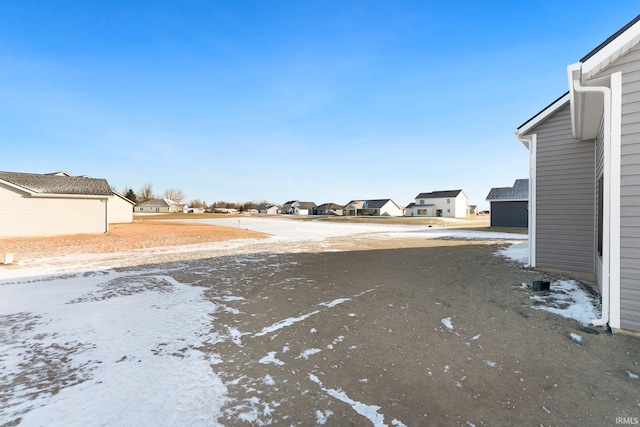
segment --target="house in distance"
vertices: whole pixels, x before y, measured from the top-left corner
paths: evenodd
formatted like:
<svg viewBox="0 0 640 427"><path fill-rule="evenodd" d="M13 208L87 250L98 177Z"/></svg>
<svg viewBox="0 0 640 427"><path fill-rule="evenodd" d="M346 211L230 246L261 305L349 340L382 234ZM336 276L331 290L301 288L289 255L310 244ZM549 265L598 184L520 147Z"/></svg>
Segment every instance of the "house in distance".
<svg viewBox="0 0 640 427"><path fill-rule="evenodd" d="M490 204L490 227L520 227L524 228L528 227L528 205L529 183L529 179L517 179L512 187L496 187L491 189L486 199Z"/></svg>
<svg viewBox="0 0 640 427"><path fill-rule="evenodd" d="M449 190L445 191L436 191L418 194L415 198L415 202L408 205L405 210L405 216L442 217L463 218L468 216L469 210L467 197L463 190Z"/></svg>

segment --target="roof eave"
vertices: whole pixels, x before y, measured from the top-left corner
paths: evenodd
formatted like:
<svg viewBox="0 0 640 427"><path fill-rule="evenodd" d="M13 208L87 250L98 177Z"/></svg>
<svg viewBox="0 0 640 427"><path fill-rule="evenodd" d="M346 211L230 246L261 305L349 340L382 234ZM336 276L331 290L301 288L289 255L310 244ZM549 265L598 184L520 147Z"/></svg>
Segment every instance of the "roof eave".
<svg viewBox="0 0 640 427"><path fill-rule="evenodd" d="M570 101L570 93L568 92L563 95L554 101L537 114L528 120L515 130L515 133L519 140L528 148L528 135L531 130L565 105Z"/></svg>
<svg viewBox="0 0 640 427"><path fill-rule="evenodd" d="M582 74L585 79L589 79L593 77L623 55L640 43L640 14L637 17L591 52L580 61L582 65Z"/></svg>

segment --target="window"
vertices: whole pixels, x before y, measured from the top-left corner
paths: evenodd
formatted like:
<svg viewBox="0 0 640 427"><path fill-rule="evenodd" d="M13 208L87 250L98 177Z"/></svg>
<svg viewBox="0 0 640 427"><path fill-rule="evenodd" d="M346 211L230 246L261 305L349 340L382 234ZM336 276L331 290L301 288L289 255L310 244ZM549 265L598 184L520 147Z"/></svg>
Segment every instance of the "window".
<svg viewBox="0 0 640 427"><path fill-rule="evenodd" d="M447 212L449 213L452 211L449 209L447 209Z"/></svg>
<svg viewBox="0 0 640 427"><path fill-rule="evenodd" d="M424 200L420 200L419 204L423 205L424 204Z"/></svg>
<svg viewBox="0 0 640 427"><path fill-rule="evenodd" d="M450 204L450 199L447 199L447 204Z"/></svg>

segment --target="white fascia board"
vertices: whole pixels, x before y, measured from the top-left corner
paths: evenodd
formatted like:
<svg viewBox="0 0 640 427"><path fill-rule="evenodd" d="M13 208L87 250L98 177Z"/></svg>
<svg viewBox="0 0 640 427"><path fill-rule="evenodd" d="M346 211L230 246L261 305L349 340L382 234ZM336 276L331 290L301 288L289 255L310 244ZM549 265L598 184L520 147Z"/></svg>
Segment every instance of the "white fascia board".
<svg viewBox="0 0 640 427"><path fill-rule="evenodd" d="M31 197L42 198L56 198L79 199L93 199L106 200L111 196L107 195L94 195L72 194L64 194L42 193L31 193Z"/></svg>
<svg viewBox="0 0 640 427"><path fill-rule="evenodd" d="M524 143L523 139L521 138L525 135L538 124L543 121L567 103L570 99L570 93L567 93L546 108L535 116L525 124L519 128L518 127L515 131L516 136Z"/></svg>
<svg viewBox="0 0 640 427"><path fill-rule="evenodd" d="M640 21L638 21L624 32L617 37L588 59L583 63L582 70L583 75L587 78L591 78L596 74L637 45L640 41Z"/></svg>
<svg viewBox="0 0 640 427"><path fill-rule="evenodd" d="M35 193L31 190L21 186L12 183L4 180L0 179L0 183L19 191L30 195L34 195L37 193Z"/></svg>
<svg viewBox="0 0 640 427"><path fill-rule="evenodd" d="M133 205L136 205L136 203L127 198L123 195L118 192L114 191L113 192L113 196L115 196L128 202Z"/></svg>

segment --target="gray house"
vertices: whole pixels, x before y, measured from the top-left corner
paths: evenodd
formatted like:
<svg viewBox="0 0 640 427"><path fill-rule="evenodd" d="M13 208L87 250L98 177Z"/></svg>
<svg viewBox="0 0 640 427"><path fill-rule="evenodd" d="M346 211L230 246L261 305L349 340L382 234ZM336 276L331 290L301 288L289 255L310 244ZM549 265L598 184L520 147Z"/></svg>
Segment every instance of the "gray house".
<svg viewBox="0 0 640 427"><path fill-rule="evenodd" d="M313 214L316 215L339 215L337 216L343 215L344 206L333 203L325 203L317 206L313 210Z"/></svg>
<svg viewBox="0 0 640 427"><path fill-rule="evenodd" d="M608 324L612 329L640 332L640 15L576 63L568 66L569 91L517 128L516 135L528 149L530 158L529 225L530 265L539 269L558 271L583 280L596 282L602 297L602 318L593 320L596 325Z"/></svg>
<svg viewBox="0 0 640 427"><path fill-rule="evenodd" d="M487 196L486 200L490 202L490 227L528 227L528 201L529 179L517 179L512 187L498 187L492 188Z"/></svg>

